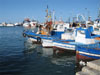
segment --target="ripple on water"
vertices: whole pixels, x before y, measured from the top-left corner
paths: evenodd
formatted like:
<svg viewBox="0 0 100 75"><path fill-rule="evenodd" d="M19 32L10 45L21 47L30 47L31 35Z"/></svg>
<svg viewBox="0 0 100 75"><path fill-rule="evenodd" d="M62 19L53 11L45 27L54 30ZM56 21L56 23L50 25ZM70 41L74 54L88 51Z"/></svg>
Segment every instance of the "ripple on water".
<svg viewBox="0 0 100 75"><path fill-rule="evenodd" d="M54 53L53 49L52 48L50 49L41 48L43 47L40 45L32 44L32 43L28 41L27 43L26 39L22 36L23 28L24 27L3 27L1 28L0 26L0 75L72 75L76 74L74 72L75 60L75 56L68 56L66 55L60 56Z"/></svg>

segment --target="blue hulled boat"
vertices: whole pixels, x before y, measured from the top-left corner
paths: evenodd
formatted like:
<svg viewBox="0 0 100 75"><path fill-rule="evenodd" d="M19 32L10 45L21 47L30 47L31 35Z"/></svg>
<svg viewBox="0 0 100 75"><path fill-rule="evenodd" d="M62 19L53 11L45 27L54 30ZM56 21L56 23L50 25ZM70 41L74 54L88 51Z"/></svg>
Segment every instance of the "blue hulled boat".
<svg viewBox="0 0 100 75"><path fill-rule="evenodd" d="M53 40L53 48L56 49L62 50L73 51L75 52L75 43L76 45L75 40L74 29L69 28L67 30L66 28L65 34L64 32L61 36L61 39L59 40Z"/></svg>
<svg viewBox="0 0 100 75"><path fill-rule="evenodd" d="M29 30L23 32L23 36L26 37L26 36L31 39L32 42L35 43L41 43L41 37L46 37L48 35L44 35L38 34L34 32L33 33L31 29L31 31Z"/></svg>
<svg viewBox="0 0 100 75"><path fill-rule="evenodd" d="M95 40L96 37L100 37L100 35L96 35L92 34L92 32L91 28L88 28L84 29L80 28L78 29L77 29L76 33L76 37L75 41L78 42L79 42L76 46L76 53L77 61L87 61L95 59L100 59L100 45L99 41Z"/></svg>

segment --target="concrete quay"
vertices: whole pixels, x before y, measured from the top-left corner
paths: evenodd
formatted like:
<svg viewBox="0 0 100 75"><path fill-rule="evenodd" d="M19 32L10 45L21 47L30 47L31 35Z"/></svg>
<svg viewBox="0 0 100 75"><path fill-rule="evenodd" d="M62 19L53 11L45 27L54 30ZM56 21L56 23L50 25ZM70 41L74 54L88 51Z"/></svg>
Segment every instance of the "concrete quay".
<svg viewBox="0 0 100 75"><path fill-rule="evenodd" d="M76 73L76 75L100 75L100 58L99 60L95 60L93 61L87 62L87 66L83 67L82 70L82 71Z"/></svg>

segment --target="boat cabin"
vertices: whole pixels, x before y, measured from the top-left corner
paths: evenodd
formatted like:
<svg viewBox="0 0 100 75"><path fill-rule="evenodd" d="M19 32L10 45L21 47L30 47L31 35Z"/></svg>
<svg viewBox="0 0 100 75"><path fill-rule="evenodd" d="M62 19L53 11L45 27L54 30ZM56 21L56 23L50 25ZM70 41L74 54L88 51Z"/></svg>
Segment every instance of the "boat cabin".
<svg viewBox="0 0 100 75"><path fill-rule="evenodd" d="M75 37L75 42L81 43L84 44L94 44L95 43L95 39L91 37L92 31L92 27L86 28L84 28L84 29L80 27L81 28L77 28L76 30Z"/></svg>

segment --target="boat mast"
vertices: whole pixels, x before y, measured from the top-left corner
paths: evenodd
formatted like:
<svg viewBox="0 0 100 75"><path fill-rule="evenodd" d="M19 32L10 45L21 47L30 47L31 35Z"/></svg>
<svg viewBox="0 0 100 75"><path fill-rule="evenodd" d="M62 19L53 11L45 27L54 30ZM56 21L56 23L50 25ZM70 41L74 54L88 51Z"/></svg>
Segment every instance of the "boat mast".
<svg viewBox="0 0 100 75"><path fill-rule="evenodd" d="M51 10L48 17L50 18L50 21L52 21L51 14Z"/></svg>
<svg viewBox="0 0 100 75"><path fill-rule="evenodd" d="M68 19L68 23L70 23L70 16Z"/></svg>
<svg viewBox="0 0 100 75"><path fill-rule="evenodd" d="M53 25L55 22L55 11L53 9Z"/></svg>
<svg viewBox="0 0 100 75"><path fill-rule="evenodd" d="M48 6L47 4L46 15L46 22L48 22Z"/></svg>

